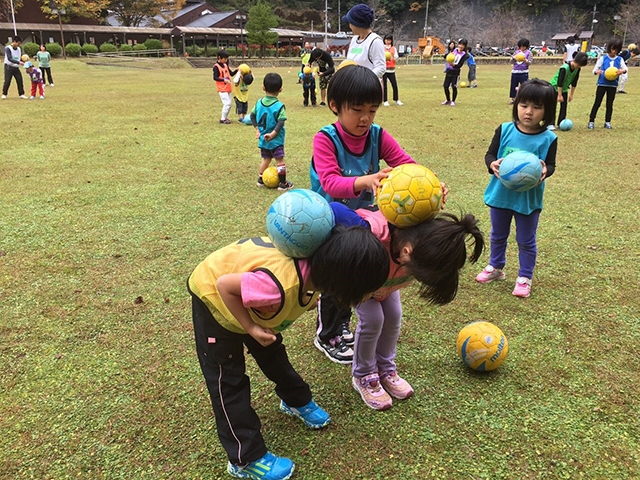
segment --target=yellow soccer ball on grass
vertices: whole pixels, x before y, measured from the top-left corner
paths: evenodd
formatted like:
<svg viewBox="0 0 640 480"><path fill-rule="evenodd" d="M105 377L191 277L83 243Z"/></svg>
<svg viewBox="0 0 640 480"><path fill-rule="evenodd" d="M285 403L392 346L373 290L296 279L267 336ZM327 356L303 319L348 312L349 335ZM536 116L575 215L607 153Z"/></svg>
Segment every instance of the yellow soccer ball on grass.
<svg viewBox="0 0 640 480"><path fill-rule="evenodd" d="M502 365L508 354L509 349L508 342L503 332L495 325L489 322L479 321L468 324L462 328L458 335L456 344L457 352L460 357L466 365L475 370L480 371L490 371L495 369Z"/></svg>
<svg viewBox="0 0 640 480"><path fill-rule="evenodd" d="M432 171L422 165L414 164L406 164L393 168L386 179L382 179L377 198L377 202L379 209L388 222L398 227L409 227L435 217L441 209L443 193L439 179Z"/></svg>
<svg viewBox="0 0 640 480"><path fill-rule="evenodd" d="M262 179L265 186L269 188L275 188L279 186L279 179L277 169L274 165L265 169L262 175Z"/></svg>
<svg viewBox="0 0 640 480"><path fill-rule="evenodd" d="M467 85L467 83L463 81L461 82L460 83L460 87L465 88Z"/></svg>

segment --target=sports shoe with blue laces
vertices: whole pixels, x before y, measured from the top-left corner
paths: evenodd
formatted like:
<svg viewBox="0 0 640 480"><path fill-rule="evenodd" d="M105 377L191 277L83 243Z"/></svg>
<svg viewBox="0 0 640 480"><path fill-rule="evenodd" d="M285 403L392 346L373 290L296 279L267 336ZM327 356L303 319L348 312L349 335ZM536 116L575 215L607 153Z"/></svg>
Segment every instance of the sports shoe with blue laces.
<svg viewBox="0 0 640 480"><path fill-rule="evenodd" d="M228 473L234 477L238 478L258 480L287 480L291 478L295 469L295 465L290 459L283 457L278 457L268 451L263 457L243 467L236 466L229 461L227 469Z"/></svg>
<svg viewBox="0 0 640 480"><path fill-rule="evenodd" d="M280 408L283 413L300 418L308 427L315 429L319 429L327 426L330 422L330 416L312 400L307 405L300 407L290 407L281 399Z"/></svg>

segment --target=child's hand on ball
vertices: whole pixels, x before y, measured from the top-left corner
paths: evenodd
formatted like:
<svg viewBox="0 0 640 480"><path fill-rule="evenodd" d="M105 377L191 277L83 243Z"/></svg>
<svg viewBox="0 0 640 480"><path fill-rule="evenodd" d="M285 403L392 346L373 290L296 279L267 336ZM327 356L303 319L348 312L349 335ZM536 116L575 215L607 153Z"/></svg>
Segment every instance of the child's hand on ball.
<svg viewBox="0 0 640 480"><path fill-rule="evenodd" d="M440 182L440 184L442 191L441 210L443 210L448 196L449 190L445 183L444 182Z"/></svg>
<svg viewBox="0 0 640 480"><path fill-rule="evenodd" d="M489 166L492 171L497 178L500 178L499 171L500 165L503 160L503 157L492 162Z"/></svg>

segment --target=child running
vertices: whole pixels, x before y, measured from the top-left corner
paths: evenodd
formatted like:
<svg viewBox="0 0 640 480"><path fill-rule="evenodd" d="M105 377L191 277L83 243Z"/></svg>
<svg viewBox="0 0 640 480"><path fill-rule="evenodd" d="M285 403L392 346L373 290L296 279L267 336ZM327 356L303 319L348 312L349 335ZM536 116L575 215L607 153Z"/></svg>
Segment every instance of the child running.
<svg viewBox="0 0 640 480"><path fill-rule="evenodd" d="M536 232L542 207L545 184L544 180L554 173L556 164L557 136L547 128L555 119L557 95L551 84L543 80L533 79L524 83L518 90L512 112L513 121L504 123L497 128L485 157L485 162L489 172L492 176L484 195L484 201L490 208L491 227L490 242L490 262L475 279L482 284L506 278L505 271L507 242L510 232L512 217L515 221L520 266L513 295L524 298L529 297L537 255ZM532 189L522 192L507 189L499 180L499 167L505 156L515 151L524 151L535 154L542 163L543 171L540 183Z"/></svg>
<svg viewBox="0 0 640 480"><path fill-rule="evenodd" d="M455 56L453 63L445 62L445 79L443 84L446 100L442 103L443 107L445 105L455 106L458 92L458 83L460 76L460 72L462 67L468 58L467 47L468 42L464 37L458 41L458 47L448 54L445 57L451 54ZM451 88L451 94L450 96L449 88Z"/></svg>
<svg viewBox="0 0 640 480"><path fill-rule="evenodd" d="M528 39L523 38L518 41L516 53L511 57L511 62L513 66L511 74L510 93L510 100L509 104L514 104L516 95L519 87L528 80L529 74L529 65L531 64L533 57L532 53L529 49L530 43Z"/></svg>
<svg viewBox="0 0 640 480"><path fill-rule="evenodd" d="M313 139L314 151L310 167L311 189L321 194L329 201L338 201L354 209L371 205L381 180L387 177L391 168L402 164L415 162L399 145L391 135L373 122L383 98L381 82L375 74L366 67L351 65L339 69L334 75L328 88L328 105L337 117L338 121L321 129ZM349 364L353 358L353 351L350 347L354 338L349 328L351 311L336 305L330 295L322 294L318 305L317 334L313 344L334 363ZM385 161L389 168L380 169L380 159Z"/></svg>
<svg viewBox="0 0 640 480"><path fill-rule="evenodd" d="M557 126L567 117L567 104L572 101L579 78L581 67L587 66L588 56L583 52L577 52L572 58L572 60L568 61L562 65L551 80L551 84L557 92L557 100L560 106L557 122ZM554 126L550 125L549 130L555 130Z"/></svg>
<svg viewBox="0 0 640 480"><path fill-rule="evenodd" d="M275 159L279 181L278 190L283 191L293 188L293 184L286 179L287 170L284 158L285 154L284 149L286 110L284 104L277 98L282 89L282 79L280 75L275 73L268 73L263 80L264 97L256 103L251 113L251 121L256 131L256 137L259 141L262 160L259 170L257 185L261 188L265 186L262 177L263 172L268 168L272 160Z"/></svg>
<svg viewBox="0 0 640 480"><path fill-rule="evenodd" d="M355 305L385 282L389 265L388 253L378 238L366 229L359 227L336 227L328 239L309 259L293 259L279 252L267 237L241 240L212 253L195 268L188 281L188 290L192 298L192 311L197 354L210 396L219 438L228 456L227 472L235 478L281 480L290 479L295 467L290 459L277 456L268 451L261 433L261 423L251 404L250 380L245 372L245 347L268 379L275 383L275 391L280 399L279 409L284 413L299 418L310 428L318 429L330 424L330 416L314 402L310 388L291 365L280 333L315 304L319 291L327 292L346 305Z"/></svg>
<svg viewBox="0 0 640 480"><path fill-rule="evenodd" d="M231 108L232 100L232 83L231 78L237 74L237 70L232 71L229 69L228 62L229 54L224 50L220 50L217 55L217 61L213 67L213 78L222 103L221 119L219 123L224 124L230 124L232 123L228 116Z"/></svg>
<svg viewBox="0 0 640 480"><path fill-rule="evenodd" d="M606 107L604 128L608 129L612 129L611 121L613 110L613 106L619 81L619 76L627 72L627 68L624 59L618 55L622 49L622 41L619 39L612 39L607 44L607 55L603 55L599 57L593 70L594 75L598 75L597 86L595 98L589 117L588 129L594 129L595 125L595 119L603 99L606 93ZM615 68L617 73L615 79L609 81L605 76L605 71L609 68Z"/></svg>
<svg viewBox="0 0 640 480"><path fill-rule="evenodd" d="M473 252L469 259L474 264L484 249L484 240L473 215L467 214L460 219L450 214L442 214L433 219L408 228L397 228L389 224L380 211L369 209L360 209L355 212L340 203L331 202L337 225L362 226L369 229L379 238L388 250L390 258L390 268L387 282L369 298L354 308L358 319L355 337L354 356L352 367L352 384L367 406L376 410L385 410L392 407L392 397L401 400L411 397L414 391L410 384L398 375L395 361L397 344L401 328L402 309L399 290L410 283L414 278L420 282L420 296L430 303L441 305L449 303L455 298L458 289L459 271L466 262L466 239L471 236L473 244Z"/></svg>

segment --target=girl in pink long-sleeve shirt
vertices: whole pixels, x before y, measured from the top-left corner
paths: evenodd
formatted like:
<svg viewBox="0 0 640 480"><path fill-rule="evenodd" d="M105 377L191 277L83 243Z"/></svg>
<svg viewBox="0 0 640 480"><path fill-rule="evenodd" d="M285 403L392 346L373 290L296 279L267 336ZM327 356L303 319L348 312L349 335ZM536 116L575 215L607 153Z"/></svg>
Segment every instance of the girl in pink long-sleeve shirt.
<svg viewBox="0 0 640 480"><path fill-rule="evenodd" d="M325 197L329 201L338 201L355 210L372 205L381 180L387 177L393 166L409 163L416 163L398 144L392 136L373 121L383 99L382 86L378 77L369 69L361 66L350 65L339 69L333 76L328 89L328 106L339 119L336 123L323 127L314 138L313 145L314 151L310 169L311 189ZM322 295L318 304L317 337L313 344L335 363L349 364L353 358L353 351L347 343L353 343L354 338L349 329L350 309L339 308L330 297ZM388 165L380 169L381 158Z"/></svg>

